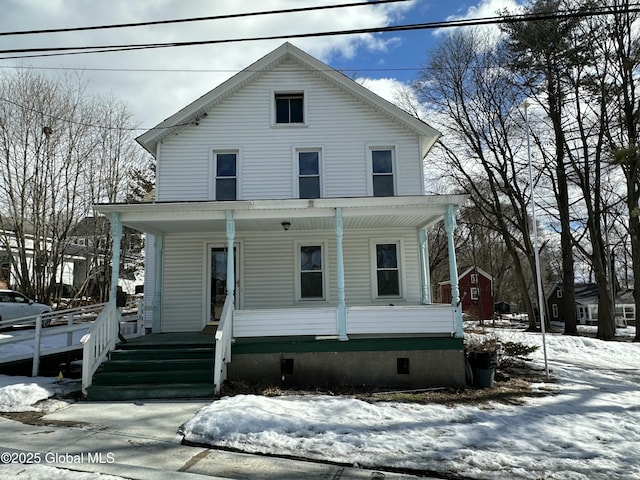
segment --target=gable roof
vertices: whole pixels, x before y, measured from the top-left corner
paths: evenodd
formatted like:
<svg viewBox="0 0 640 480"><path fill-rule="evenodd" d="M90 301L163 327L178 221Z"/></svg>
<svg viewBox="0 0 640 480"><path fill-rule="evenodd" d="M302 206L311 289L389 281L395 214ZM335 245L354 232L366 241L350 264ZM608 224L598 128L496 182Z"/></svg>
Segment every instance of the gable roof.
<svg viewBox="0 0 640 480"><path fill-rule="evenodd" d="M180 110L136 139L148 152L155 156L158 143L168 136L173 134L185 127L198 122L200 118L206 116L209 109L246 85L256 80L266 72L286 60L294 60L307 70L312 71L356 98L405 126L421 136L422 156L426 155L441 134L426 123L418 119L391 103L329 66L291 44L287 42L282 45L231 78Z"/></svg>
<svg viewBox="0 0 640 480"><path fill-rule="evenodd" d="M486 278L491 282L493 282L493 277L488 273L484 270L475 266L471 266L467 268L457 276L459 280L469 274L473 272L478 273ZM452 282L449 280L445 281L437 283L440 285L450 284Z"/></svg>

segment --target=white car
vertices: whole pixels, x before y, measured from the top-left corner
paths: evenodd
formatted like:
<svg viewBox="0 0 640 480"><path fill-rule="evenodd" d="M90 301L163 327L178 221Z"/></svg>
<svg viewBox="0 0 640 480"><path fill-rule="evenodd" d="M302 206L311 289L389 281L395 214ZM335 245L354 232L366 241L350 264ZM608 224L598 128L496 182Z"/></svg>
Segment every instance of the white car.
<svg viewBox="0 0 640 480"><path fill-rule="evenodd" d="M51 307L40 303L35 302L22 294L13 290L0 289L0 321L37 315L39 314L48 313L52 311ZM50 319L43 319L43 326L48 326Z"/></svg>

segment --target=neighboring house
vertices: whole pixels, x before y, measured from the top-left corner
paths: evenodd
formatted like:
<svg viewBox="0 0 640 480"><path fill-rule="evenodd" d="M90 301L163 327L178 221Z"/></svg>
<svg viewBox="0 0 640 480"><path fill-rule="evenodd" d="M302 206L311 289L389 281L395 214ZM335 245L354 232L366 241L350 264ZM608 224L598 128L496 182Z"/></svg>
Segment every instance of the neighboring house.
<svg viewBox="0 0 640 480"><path fill-rule="evenodd" d="M83 289L84 295L95 296L101 289L101 285L108 283L111 258L106 258L110 253L111 241L109 220L101 215L97 217L84 217L70 232L70 245L67 250L74 253L74 265L73 286L76 291ZM137 285L143 283L144 274L142 266L143 254L143 242L142 235L138 232L126 228L123 234L120 275L118 282L125 292L133 294Z"/></svg>
<svg viewBox="0 0 640 480"><path fill-rule="evenodd" d="M24 257L26 262L26 267L30 275L33 276L35 268L34 263L34 240L32 234L27 234L22 242L18 242L14 232L10 230L0 230L0 288L19 288L17 274L14 270L14 264L12 261L12 255L16 257L15 261L17 262L18 250L21 248L19 244L23 244L26 248ZM75 263L78 258L73 251L66 251L62 265L58 267L55 273L55 279L61 279L63 283L70 284L73 280Z"/></svg>
<svg viewBox="0 0 640 480"><path fill-rule="evenodd" d="M216 354L229 346L232 355L222 355L227 378L278 384L284 379L305 384L430 385L465 385L462 320L457 305L457 276L453 238L456 211L467 198L459 195L425 196L423 160L439 136L439 132L287 42L138 138L139 142L157 161L156 201L152 203L100 205L95 208L109 217L116 228L126 226L148 234L145 305L152 310L153 333L198 332L219 321ZM454 293L453 305L431 304L427 227L445 220Z"/></svg>
<svg viewBox="0 0 640 480"><path fill-rule="evenodd" d="M599 297L597 284L593 283L575 284L576 321L580 324L589 324L598 321L598 301ZM636 319L635 306L632 289L627 289L617 293L615 300L615 310L616 324L621 325L626 324L630 322L634 323ZM562 301L563 293L562 283L558 283L552 289L547 298L548 309L551 321L564 321L561 311L560 305Z"/></svg>
<svg viewBox="0 0 640 480"><path fill-rule="evenodd" d="M484 320L492 318L494 313L494 305L492 276L478 267L472 266L463 271L459 276L459 289L462 311L467 315L472 318ZM448 303L452 302L451 281L439 282L442 303Z"/></svg>

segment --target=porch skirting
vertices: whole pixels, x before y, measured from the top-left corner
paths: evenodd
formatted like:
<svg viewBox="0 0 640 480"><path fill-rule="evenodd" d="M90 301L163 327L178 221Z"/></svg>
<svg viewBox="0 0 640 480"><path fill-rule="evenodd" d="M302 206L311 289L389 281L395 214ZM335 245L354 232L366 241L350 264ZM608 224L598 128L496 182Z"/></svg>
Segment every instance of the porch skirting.
<svg viewBox="0 0 640 480"><path fill-rule="evenodd" d="M263 341L246 339L235 344L232 350L232 361L228 366L228 380L270 385L334 387L339 386L374 386L378 388L426 388L438 386L464 387L465 383L465 363L462 338L369 338L365 339L352 339L348 342L333 340L301 340Z"/></svg>

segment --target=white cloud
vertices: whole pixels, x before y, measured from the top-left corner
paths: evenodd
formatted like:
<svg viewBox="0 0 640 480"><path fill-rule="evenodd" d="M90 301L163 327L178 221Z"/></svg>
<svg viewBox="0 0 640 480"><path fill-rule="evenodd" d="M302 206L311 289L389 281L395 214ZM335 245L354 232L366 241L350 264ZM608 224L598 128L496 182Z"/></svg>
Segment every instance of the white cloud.
<svg viewBox="0 0 640 480"><path fill-rule="evenodd" d="M0 60L0 67L12 67L19 63L35 67L58 68L85 68L92 90L99 92L111 91L129 104L137 119L146 127L151 127L280 45L284 40L234 43L137 51L14 60ZM3 36L2 49L42 46L129 44L271 36L332 30L336 31L388 25L411 6L413 2L374 7L356 7L315 11L296 14L259 16L203 22L30 36ZM9 0L3 7L3 13L0 17L0 31L30 30L199 17L245 12L269 11L301 6L286 0L249 0L241 2L212 2L208 0L157 0L153 2L132 2L128 0L111 0L107 3L90 0ZM362 50L377 52L386 50L386 43L395 39L368 35L348 35L292 40L294 44L325 62L338 58L353 58ZM304 6L335 4L328 0L305 1ZM92 69L113 69L100 72ZM142 69L158 71L138 71Z"/></svg>

